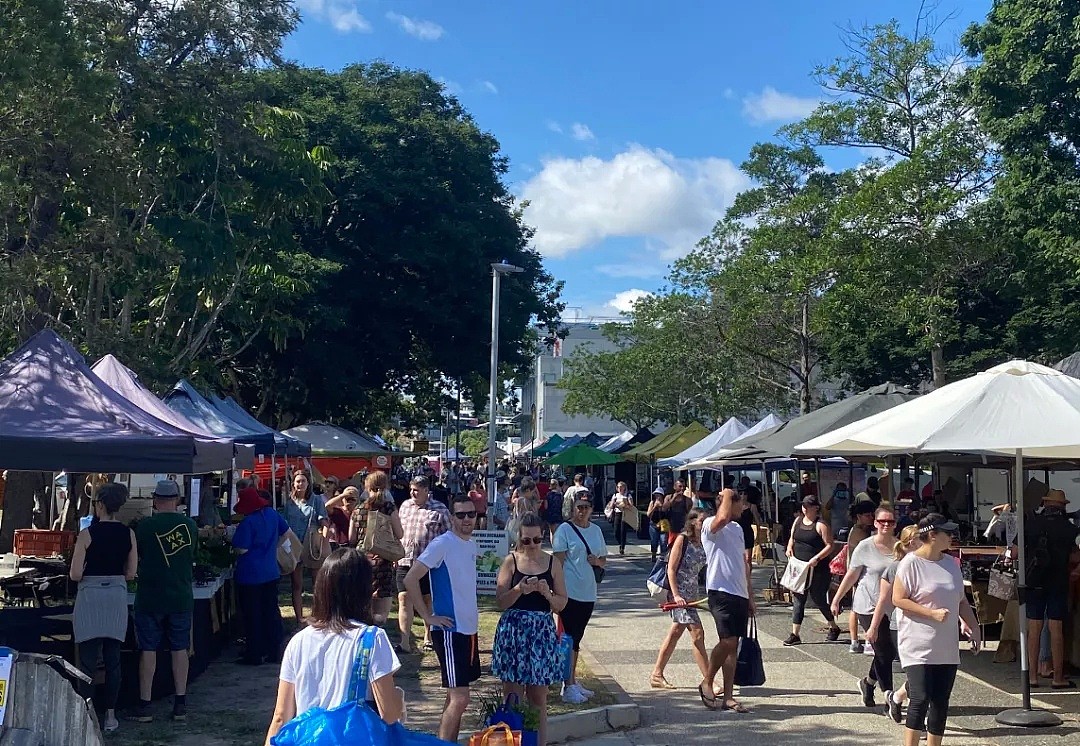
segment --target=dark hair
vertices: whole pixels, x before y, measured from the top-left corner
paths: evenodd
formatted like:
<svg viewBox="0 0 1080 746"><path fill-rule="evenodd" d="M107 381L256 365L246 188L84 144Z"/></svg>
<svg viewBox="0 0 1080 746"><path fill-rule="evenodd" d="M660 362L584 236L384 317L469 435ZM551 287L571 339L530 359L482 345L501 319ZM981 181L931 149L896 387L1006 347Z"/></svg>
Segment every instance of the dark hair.
<svg viewBox="0 0 1080 746"><path fill-rule="evenodd" d="M543 522L539 515L532 512L524 513L519 522L519 528L543 528Z"/></svg>
<svg viewBox="0 0 1080 746"><path fill-rule="evenodd" d="M366 555L351 547L343 547L335 550L327 557L315 578L313 607L308 622L314 628L341 634L355 627L355 620L367 625L373 624L371 614L372 566Z"/></svg>
<svg viewBox="0 0 1080 746"><path fill-rule="evenodd" d="M685 519L684 528L681 534L689 538L691 522L696 519L706 515L705 511L697 508L693 508L687 512ZM699 526L698 531L700 536L700 528Z"/></svg>
<svg viewBox="0 0 1080 746"><path fill-rule="evenodd" d="M456 493L450 501L450 507L452 508L458 504L465 504L474 505L472 500L466 493Z"/></svg>
<svg viewBox="0 0 1080 746"><path fill-rule="evenodd" d="M241 478L236 481L235 488L238 493L244 489L250 487L254 486L253 480L248 478Z"/></svg>
<svg viewBox="0 0 1080 746"><path fill-rule="evenodd" d="M116 514L128 499L129 495L128 488L122 483L111 482L104 485L99 489L96 499L104 505L107 512L110 516Z"/></svg>
<svg viewBox="0 0 1080 746"><path fill-rule="evenodd" d="M291 495L291 491L292 485L298 476L303 476L307 482L307 487L304 495L304 499L309 499L313 493L313 488L311 476L306 471L298 470L291 477L289 487L290 490L289 494Z"/></svg>

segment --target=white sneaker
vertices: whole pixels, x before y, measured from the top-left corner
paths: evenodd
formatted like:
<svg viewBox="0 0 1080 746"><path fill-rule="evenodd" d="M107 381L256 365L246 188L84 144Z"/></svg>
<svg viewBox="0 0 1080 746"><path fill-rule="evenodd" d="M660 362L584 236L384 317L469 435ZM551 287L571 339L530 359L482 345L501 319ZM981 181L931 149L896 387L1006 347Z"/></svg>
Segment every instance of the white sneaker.
<svg viewBox="0 0 1080 746"><path fill-rule="evenodd" d="M570 704L582 704L586 702L587 698L573 686L563 686L562 697L563 702Z"/></svg>
<svg viewBox="0 0 1080 746"><path fill-rule="evenodd" d="M106 718L103 724L103 732L112 732L116 731L119 727L119 722L114 718Z"/></svg>
<svg viewBox="0 0 1080 746"><path fill-rule="evenodd" d="M587 700L595 695L595 692L584 687L580 683L576 683L573 685Z"/></svg>

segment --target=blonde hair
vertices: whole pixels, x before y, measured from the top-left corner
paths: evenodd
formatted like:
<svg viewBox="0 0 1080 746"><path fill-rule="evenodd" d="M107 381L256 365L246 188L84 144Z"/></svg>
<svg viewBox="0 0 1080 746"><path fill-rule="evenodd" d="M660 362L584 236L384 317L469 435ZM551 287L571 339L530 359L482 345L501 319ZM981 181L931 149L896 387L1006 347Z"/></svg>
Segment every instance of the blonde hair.
<svg viewBox="0 0 1080 746"><path fill-rule="evenodd" d="M917 525L908 525L900 533L897 541L894 545L893 555L896 560L902 559L909 551L908 547L919 535L919 529Z"/></svg>
<svg viewBox="0 0 1080 746"><path fill-rule="evenodd" d="M386 500L391 499L389 493L389 480L385 472L376 470L368 474L364 481L364 489L368 494L367 507L370 508L380 505Z"/></svg>

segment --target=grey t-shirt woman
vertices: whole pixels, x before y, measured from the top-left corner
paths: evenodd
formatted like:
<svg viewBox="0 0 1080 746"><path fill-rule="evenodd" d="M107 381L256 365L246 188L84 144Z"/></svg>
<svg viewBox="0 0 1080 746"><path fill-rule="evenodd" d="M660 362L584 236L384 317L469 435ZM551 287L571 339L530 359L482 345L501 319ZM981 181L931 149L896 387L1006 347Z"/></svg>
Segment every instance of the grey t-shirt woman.
<svg viewBox="0 0 1080 746"><path fill-rule="evenodd" d="M856 614L872 615L876 606L880 589L880 581L883 574L893 560L892 551L882 552L876 545L872 537L861 541L852 553L848 563L849 568L862 568L862 574L854 592L852 608Z"/></svg>

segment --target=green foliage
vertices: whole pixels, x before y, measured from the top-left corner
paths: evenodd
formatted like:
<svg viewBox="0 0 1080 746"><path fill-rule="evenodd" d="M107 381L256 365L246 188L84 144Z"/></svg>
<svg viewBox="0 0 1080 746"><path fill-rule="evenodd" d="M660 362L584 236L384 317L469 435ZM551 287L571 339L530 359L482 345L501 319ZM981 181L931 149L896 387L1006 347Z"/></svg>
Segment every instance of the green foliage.
<svg viewBox="0 0 1080 746"><path fill-rule="evenodd" d="M487 447L487 439L488 435L486 430L472 429L474 430L463 430L460 435L461 453L463 455L472 458L478 457Z"/></svg>
<svg viewBox="0 0 1080 746"><path fill-rule="evenodd" d="M531 235L503 182L507 165L494 138L480 130L456 100L428 75L377 64L331 73L284 65L279 46L298 20L290 0L211 0L181 3L15 0L0 6L0 298L0 348L6 350L47 325L73 340L92 356L112 351L159 389L185 375L235 394L265 420L282 427L315 418L371 426L403 413L408 421L424 421L445 405L444 389L460 386L479 401L486 373L490 262L506 259L527 270L504 282L501 357L509 374L525 364L536 342L529 321L550 324L558 317L560 288L528 245Z"/></svg>

